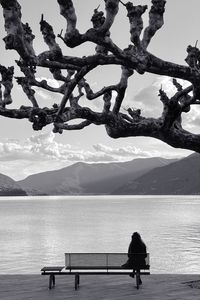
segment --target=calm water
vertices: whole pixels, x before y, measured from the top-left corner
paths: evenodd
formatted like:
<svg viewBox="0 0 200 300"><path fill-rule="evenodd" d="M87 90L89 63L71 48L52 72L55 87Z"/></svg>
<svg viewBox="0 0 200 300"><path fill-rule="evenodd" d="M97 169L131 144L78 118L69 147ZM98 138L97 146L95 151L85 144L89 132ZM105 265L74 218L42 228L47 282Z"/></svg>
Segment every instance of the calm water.
<svg viewBox="0 0 200 300"><path fill-rule="evenodd" d="M165 197L116 197L112 198L104 197L90 197L68 198L64 197L34 198L0 198L0 272L9 274L16 273L40 273L41 266L48 265L64 265L64 252L126 252L133 231L139 231L148 247L151 259L151 273L200 273L200 197Z"/></svg>

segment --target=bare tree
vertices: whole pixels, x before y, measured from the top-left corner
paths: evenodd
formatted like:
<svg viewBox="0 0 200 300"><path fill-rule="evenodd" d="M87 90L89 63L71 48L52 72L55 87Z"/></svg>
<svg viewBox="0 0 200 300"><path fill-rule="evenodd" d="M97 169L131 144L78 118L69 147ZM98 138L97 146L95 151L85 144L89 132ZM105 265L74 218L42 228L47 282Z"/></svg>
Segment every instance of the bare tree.
<svg viewBox="0 0 200 300"><path fill-rule="evenodd" d="M53 131L61 133L65 130L79 130L91 124L104 125L109 136L115 138L134 136L147 136L156 138L176 148L189 149L200 153L200 135L186 131L182 125L182 113L189 113L192 105L200 105L200 51L196 46L188 46L187 50L186 65L180 65L160 59L152 54L147 50L152 38L164 24L163 17L165 10L166 0L152 0L152 5L149 11L149 25L143 29L143 14L147 11L147 6L135 6L130 2L124 3L119 0L105 0L105 12L99 11L99 8L95 8L91 19L92 27L82 34L77 29L77 18L72 0L57 0L60 10L60 14L66 19L67 25L65 31L58 34L58 38L68 47L73 48L87 42L96 44L95 52L92 56L77 57L64 55L63 51L58 43L52 26L41 15L40 27L44 40L49 50L36 55L33 46L34 35L28 23L24 24L21 19L21 8L17 0L0 0L3 11L7 35L4 39L6 49L15 49L19 55L19 60L15 62L25 76L15 78L16 82L20 85L30 101L30 106L22 106L18 109L9 109L8 107L12 102L11 92L13 87L14 67L7 68L0 65L1 80L0 97L0 115L11 118L20 119L24 118L32 122L34 130L40 130L45 126L52 123L54 127ZM163 112L159 118L149 118L142 116L140 109L127 108L124 112L122 106L129 79L135 72L141 74L148 73L171 76L177 92L170 98L161 87L159 91L159 96L163 106ZM117 65L121 67L121 77L118 84L107 86L98 91L94 92L85 77L89 72L102 65ZM126 49L121 49L112 40L110 30L120 9L127 9L127 15L130 26L130 38L131 42ZM51 107L40 107L36 97L34 87L38 87L45 90L63 95L60 105L55 104ZM37 68L46 68L61 85L57 88L50 86L46 80L38 81L35 75ZM94 111L88 107L82 106L79 101L84 94L89 101L99 98L99 101L103 101L103 108L101 112ZM188 87L183 89L178 79L187 80L192 84ZM70 120L77 120L76 124L70 124Z"/></svg>

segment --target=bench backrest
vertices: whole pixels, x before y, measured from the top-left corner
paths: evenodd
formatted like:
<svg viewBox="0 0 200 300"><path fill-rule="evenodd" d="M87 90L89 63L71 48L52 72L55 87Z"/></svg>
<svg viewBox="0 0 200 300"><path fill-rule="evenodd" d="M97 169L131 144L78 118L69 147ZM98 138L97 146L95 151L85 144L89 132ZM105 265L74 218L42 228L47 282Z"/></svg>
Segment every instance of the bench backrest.
<svg viewBox="0 0 200 300"><path fill-rule="evenodd" d="M128 254L126 253L65 253L65 268L69 269L78 268L83 268L87 269L94 268L103 268L107 269L118 268L122 268L122 265L126 263L128 259ZM140 260L141 256L145 257L144 256L144 254L140 254L136 253L138 254L131 254L131 256L136 263ZM145 266L143 263L142 268L143 269L149 269L149 253L147 253L145 259Z"/></svg>

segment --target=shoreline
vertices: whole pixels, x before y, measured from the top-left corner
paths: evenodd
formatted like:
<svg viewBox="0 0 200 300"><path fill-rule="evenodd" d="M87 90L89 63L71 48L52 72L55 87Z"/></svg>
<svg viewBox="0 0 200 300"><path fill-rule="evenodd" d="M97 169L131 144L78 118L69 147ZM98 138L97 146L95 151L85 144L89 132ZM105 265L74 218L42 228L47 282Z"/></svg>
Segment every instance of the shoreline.
<svg viewBox="0 0 200 300"><path fill-rule="evenodd" d="M0 201L13 200L22 200L20 201L27 200L95 200L95 198L98 200L107 200L105 199L115 200L113 199L120 200L122 197L124 201L125 200L144 199L142 198L149 199L147 198L152 199L152 198L159 199L173 198L178 199L191 199L193 198L200 199L200 194L188 195L136 195L93 195L90 194L86 195L37 195L17 196L6 196L0 195Z"/></svg>
<svg viewBox="0 0 200 300"><path fill-rule="evenodd" d="M56 287L50 291L48 288L48 276L43 276L39 274L35 275L4 275L0 274L0 300L6 300L10 299L15 300L25 300L30 299L35 300L40 299L45 300L49 299L56 300L66 299L87 300L129 300L133 299L138 300L165 300L169 299L186 300L200 300L200 275L188 274L153 274L145 276L142 276L143 284L139 290L136 289L135 284L135 279L133 279L128 276L102 275L92 276L82 275L81 278L80 287L76 292L74 289L74 276L56 276Z"/></svg>

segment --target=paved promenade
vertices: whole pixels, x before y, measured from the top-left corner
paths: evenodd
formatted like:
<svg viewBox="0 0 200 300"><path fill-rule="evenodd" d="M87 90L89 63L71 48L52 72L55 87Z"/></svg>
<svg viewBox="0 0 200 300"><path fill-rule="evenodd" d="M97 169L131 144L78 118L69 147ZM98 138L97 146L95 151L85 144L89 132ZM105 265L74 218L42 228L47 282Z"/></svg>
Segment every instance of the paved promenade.
<svg viewBox="0 0 200 300"><path fill-rule="evenodd" d="M71 299L80 300L149 300L163 300L167 299L176 300L200 300L200 275L157 275L143 276L143 285L138 291L135 286L135 279L132 279L128 276L86 276L87 275L81 277L80 288L76 292L74 289L74 276L61 276L56 278L56 287L50 291L48 288L48 276L34 275L0 275L0 300L28 300L32 299L37 300L67 300ZM191 282L191 284L187 284L184 282Z"/></svg>

